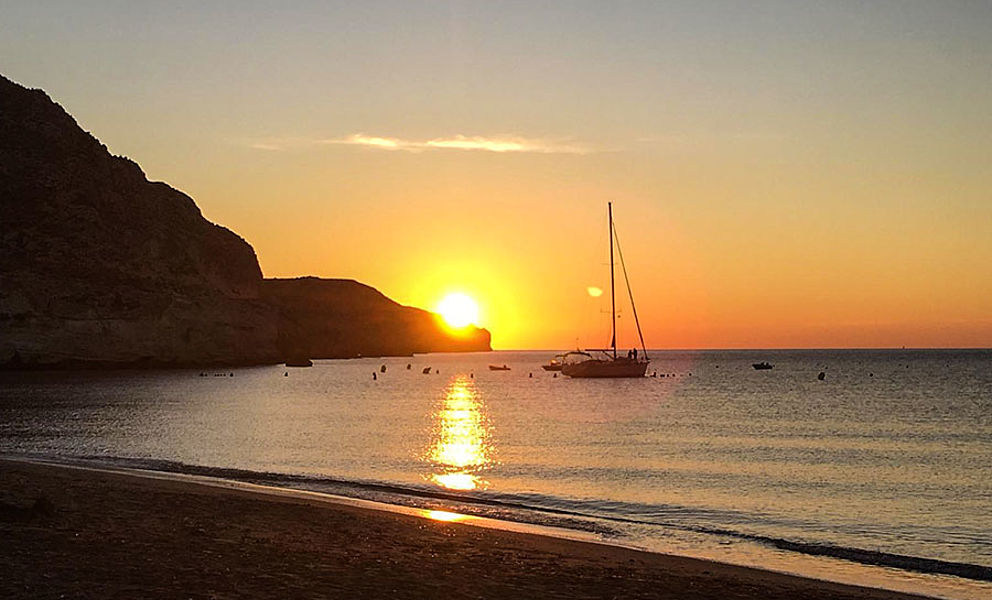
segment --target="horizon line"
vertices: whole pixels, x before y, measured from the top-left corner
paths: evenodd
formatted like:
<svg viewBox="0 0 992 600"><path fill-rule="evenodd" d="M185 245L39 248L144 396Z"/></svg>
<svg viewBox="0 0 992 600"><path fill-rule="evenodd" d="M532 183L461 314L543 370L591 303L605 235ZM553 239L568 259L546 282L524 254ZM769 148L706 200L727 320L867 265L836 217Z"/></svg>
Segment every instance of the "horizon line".
<svg viewBox="0 0 992 600"><path fill-rule="evenodd" d="M686 347L680 348L647 348L648 351L667 352L676 351L681 352L704 351L776 351L839 350L987 350L992 351L992 346L850 346L846 347L833 346L829 347L714 347L690 348ZM498 349L494 348L489 352L550 352L561 351L561 348L516 348ZM586 352L591 349L579 349ZM591 350L601 350L597 348Z"/></svg>

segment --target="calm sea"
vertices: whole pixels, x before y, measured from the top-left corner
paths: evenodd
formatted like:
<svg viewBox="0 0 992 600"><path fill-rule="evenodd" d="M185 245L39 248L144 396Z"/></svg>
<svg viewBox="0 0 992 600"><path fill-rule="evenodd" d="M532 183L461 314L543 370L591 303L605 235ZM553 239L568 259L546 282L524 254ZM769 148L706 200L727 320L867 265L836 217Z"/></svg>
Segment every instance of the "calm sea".
<svg viewBox="0 0 992 600"><path fill-rule="evenodd" d="M540 370L552 352L506 352L318 362L311 368L266 367L220 371L0 373L0 453L208 475L581 531L612 543L951 598L992 598L992 350L849 351L754 351L652 352L648 378L633 380L574 380ZM775 364L770 371L750 368L759 360ZM489 371L488 364L509 365L510 371Z"/></svg>

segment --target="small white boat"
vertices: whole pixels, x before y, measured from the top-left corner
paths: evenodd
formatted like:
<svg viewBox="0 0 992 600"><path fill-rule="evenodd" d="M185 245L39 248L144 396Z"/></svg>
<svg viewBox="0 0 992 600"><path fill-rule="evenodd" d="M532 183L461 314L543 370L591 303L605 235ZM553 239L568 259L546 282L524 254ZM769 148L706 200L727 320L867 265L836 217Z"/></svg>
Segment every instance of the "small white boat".
<svg viewBox="0 0 992 600"><path fill-rule="evenodd" d="M542 365L542 369L546 371L561 371L565 355L559 354L554 357L547 363Z"/></svg>

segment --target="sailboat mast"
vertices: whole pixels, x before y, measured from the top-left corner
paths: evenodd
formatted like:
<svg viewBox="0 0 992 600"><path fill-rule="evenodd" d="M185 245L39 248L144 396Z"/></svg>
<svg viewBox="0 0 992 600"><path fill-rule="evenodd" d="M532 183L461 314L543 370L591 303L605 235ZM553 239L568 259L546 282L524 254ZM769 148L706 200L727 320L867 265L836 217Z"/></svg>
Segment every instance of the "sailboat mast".
<svg viewBox="0 0 992 600"><path fill-rule="evenodd" d="M614 249L613 232L612 209L612 202L608 202L609 237L610 243L610 265L611 287L611 313L612 335L611 345L614 359L617 359L616 346L616 321L615 298L614 269Z"/></svg>

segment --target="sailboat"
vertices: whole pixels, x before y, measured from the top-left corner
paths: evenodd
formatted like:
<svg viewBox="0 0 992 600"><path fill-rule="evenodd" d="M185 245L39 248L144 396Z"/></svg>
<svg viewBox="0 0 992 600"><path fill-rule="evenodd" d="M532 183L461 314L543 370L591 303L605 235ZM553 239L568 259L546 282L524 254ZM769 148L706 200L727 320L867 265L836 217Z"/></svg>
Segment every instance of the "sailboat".
<svg viewBox="0 0 992 600"><path fill-rule="evenodd" d="M625 355L618 356L616 346L616 308L614 274L614 244L615 230L612 214L612 202L608 206L610 253L610 281L612 338L610 348L583 351L568 354L579 357L579 360L567 360L562 366L561 371L564 375L575 378L627 378L644 376L649 362L640 327L621 250L619 255L641 345L640 357L635 349ZM596 351L597 355L589 354Z"/></svg>

